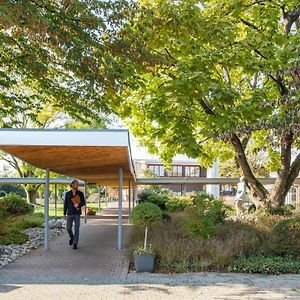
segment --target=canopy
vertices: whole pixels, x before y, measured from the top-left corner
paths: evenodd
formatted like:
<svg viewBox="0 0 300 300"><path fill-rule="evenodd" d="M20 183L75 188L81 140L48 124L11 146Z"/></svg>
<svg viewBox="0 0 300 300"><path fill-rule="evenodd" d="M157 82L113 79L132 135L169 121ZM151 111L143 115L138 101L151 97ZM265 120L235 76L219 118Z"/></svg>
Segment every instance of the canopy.
<svg viewBox="0 0 300 300"><path fill-rule="evenodd" d="M87 182L99 185L118 186L118 172L119 168L123 168L123 184L128 186L128 181L135 182L135 170L132 162L129 135L129 131L125 129L121 130L69 130L47 129L42 130L38 129L0 129L0 149L15 156L20 159L42 169L48 168L53 172L80 179Z"/></svg>

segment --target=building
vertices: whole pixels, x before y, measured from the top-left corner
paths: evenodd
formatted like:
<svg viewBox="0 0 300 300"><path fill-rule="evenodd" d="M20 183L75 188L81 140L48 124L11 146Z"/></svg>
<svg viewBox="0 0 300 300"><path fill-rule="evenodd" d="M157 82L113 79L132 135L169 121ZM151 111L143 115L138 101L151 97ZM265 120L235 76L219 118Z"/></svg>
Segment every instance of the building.
<svg viewBox="0 0 300 300"><path fill-rule="evenodd" d="M203 177L201 178L214 177L218 177L218 165L215 163L211 169L204 168L199 165L196 160L185 158L187 159L174 159L171 165L171 168L169 169L165 167L161 160L157 159L137 159L134 161L135 167L137 174L137 178L149 177L168 178L176 178L180 177L195 178ZM176 193L183 194L188 193L194 191L205 191L219 197L219 186L215 186L205 185L197 183L189 183L187 184L174 184L164 185L164 187L169 189Z"/></svg>

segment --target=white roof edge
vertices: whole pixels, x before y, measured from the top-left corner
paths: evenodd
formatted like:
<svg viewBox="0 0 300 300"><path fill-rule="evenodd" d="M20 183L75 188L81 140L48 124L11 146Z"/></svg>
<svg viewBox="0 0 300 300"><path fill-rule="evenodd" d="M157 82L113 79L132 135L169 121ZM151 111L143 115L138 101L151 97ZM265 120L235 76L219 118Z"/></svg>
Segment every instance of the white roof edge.
<svg viewBox="0 0 300 300"><path fill-rule="evenodd" d="M128 153L129 167L135 182L136 182L136 172L133 159L132 156L131 146L130 141L130 135L128 130L128 144L129 142L128 149Z"/></svg>
<svg viewBox="0 0 300 300"><path fill-rule="evenodd" d="M0 128L0 147L3 146L124 146L129 147L129 129L103 130L69 130L47 129L43 130L37 129L18 129Z"/></svg>

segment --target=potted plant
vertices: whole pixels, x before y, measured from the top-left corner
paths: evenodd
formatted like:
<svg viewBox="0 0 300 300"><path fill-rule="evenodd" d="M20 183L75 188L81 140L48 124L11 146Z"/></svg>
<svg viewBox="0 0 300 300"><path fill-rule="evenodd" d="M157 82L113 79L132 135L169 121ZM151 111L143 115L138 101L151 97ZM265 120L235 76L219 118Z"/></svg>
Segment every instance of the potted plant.
<svg viewBox="0 0 300 300"><path fill-rule="evenodd" d="M135 267L137 272L152 272L154 267L155 255L152 250L151 246L147 248L148 227L154 223L162 220L162 212L158 206L152 203L145 202L138 205L134 208L132 212L131 219L133 224L145 226L144 245L143 247L139 247L134 250L134 261Z"/></svg>

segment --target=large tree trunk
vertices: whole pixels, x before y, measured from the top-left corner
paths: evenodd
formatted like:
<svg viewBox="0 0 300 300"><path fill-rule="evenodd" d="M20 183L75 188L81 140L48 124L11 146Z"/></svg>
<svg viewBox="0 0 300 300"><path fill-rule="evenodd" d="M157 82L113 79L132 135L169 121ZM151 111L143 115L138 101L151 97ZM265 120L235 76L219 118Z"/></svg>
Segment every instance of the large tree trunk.
<svg viewBox="0 0 300 300"><path fill-rule="evenodd" d="M291 130L288 130L283 133L281 140L281 147L280 168L274 186L270 195L270 202L274 205L284 205L285 198L289 189L287 189L288 185L288 178L290 173L291 161L291 151L293 139L293 134Z"/></svg>
<svg viewBox="0 0 300 300"><path fill-rule="evenodd" d="M236 157L243 172L245 179L249 185L251 191L253 195L255 195L259 200L265 204L267 204L267 200L268 192L264 187L255 177L250 167L245 154L244 148L240 140L236 134L231 134L230 141L234 148L236 152Z"/></svg>
<svg viewBox="0 0 300 300"><path fill-rule="evenodd" d="M38 194L37 190L27 190L25 186L25 189L27 197L27 202L32 204L36 204L36 201Z"/></svg>

